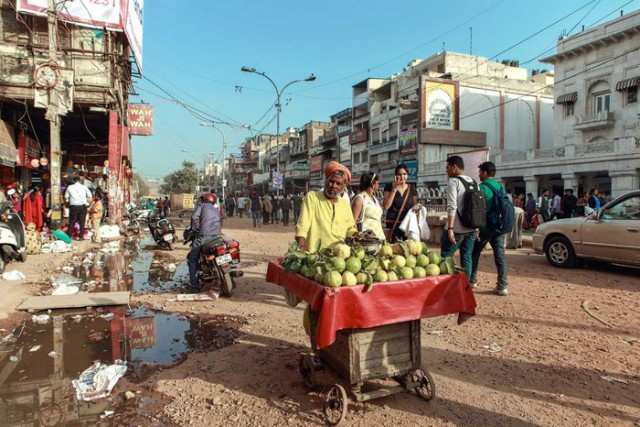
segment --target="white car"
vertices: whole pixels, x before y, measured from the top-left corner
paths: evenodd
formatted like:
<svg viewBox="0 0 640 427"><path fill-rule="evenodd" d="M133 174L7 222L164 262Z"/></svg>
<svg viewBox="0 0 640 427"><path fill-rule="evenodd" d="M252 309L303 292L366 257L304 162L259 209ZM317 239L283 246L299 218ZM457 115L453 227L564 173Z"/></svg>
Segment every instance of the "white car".
<svg viewBox="0 0 640 427"><path fill-rule="evenodd" d="M533 236L533 248L535 252L540 254L544 253L549 263L556 267L572 267L579 259L603 261L634 266L640 266L640 191L633 191L610 202L594 213L586 217L564 219L547 222L540 225L536 230Z"/></svg>

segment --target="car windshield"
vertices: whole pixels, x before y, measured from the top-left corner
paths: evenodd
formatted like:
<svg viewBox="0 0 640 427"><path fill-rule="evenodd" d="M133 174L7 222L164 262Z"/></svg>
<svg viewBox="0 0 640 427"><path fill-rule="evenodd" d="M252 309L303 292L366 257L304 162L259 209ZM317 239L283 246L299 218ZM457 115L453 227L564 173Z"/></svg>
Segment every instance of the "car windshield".
<svg viewBox="0 0 640 427"><path fill-rule="evenodd" d="M640 220L640 196L634 196L636 197L631 197L603 210L600 216L601 219L624 220Z"/></svg>

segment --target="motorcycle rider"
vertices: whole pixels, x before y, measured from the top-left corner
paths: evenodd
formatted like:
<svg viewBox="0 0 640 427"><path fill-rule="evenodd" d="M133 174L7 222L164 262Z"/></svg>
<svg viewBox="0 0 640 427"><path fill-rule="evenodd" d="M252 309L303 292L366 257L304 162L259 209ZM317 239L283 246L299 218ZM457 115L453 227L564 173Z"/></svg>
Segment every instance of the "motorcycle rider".
<svg viewBox="0 0 640 427"><path fill-rule="evenodd" d="M202 245L212 241L221 234L221 215L220 210L216 205L216 195L209 193L205 193L200 196L200 202L195 209L191 217L191 228L197 232L197 234L187 258L187 262L189 271L190 287L189 293L198 293L200 289L197 276L199 258Z"/></svg>

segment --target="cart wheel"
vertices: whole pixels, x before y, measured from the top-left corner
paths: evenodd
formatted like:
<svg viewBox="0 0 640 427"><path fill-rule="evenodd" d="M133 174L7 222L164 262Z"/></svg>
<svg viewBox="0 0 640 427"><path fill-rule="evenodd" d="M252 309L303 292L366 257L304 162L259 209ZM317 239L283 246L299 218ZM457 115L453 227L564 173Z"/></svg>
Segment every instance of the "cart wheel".
<svg viewBox="0 0 640 427"><path fill-rule="evenodd" d="M432 376L428 371L419 369L415 371L412 375L412 381L419 382L422 384L415 389L416 393L426 401L430 401L434 398L436 394L436 390L435 383Z"/></svg>
<svg viewBox="0 0 640 427"><path fill-rule="evenodd" d="M300 356L299 366L299 370L303 378L304 383L307 387L311 388L315 388L317 384L315 380L313 363L312 363L310 354L304 354Z"/></svg>
<svg viewBox="0 0 640 427"><path fill-rule="evenodd" d="M348 403L345 389L340 384L335 384L328 392L325 397L323 403L323 412L326 422L330 425L337 425L344 417L346 415Z"/></svg>

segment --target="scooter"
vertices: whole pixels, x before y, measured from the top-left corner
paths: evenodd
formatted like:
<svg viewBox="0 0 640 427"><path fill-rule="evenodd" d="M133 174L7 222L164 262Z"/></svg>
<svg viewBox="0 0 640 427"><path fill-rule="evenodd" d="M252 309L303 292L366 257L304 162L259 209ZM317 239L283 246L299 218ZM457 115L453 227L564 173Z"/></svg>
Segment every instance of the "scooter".
<svg viewBox="0 0 640 427"><path fill-rule="evenodd" d="M16 260L23 262L27 260L26 246L26 242L24 225L19 215L12 210L12 204L7 201L0 203L0 274L4 272L6 264L11 261Z"/></svg>
<svg viewBox="0 0 640 427"><path fill-rule="evenodd" d="M230 298L233 294L236 284L234 279L243 277L244 273L240 270L242 267L240 257L240 246L238 241L232 239L228 240L222 236L218 236L217 238L203 245L200 254L198 266L198 274L200 281L208 281L218 278L222 295ZM183 244L191 242L191 246L197 236L192 228L188 227L183 234Z"/></svg>
<svg viewBox="0 0 640 427"><path fill-rule="evenodd" d="M124 212L122 221L124 228L127 233L139 234L140 230L140 226L138 218L137 213L134 206L128 206L125 213Z"/></svg>
<svg viewBox="0 0 640 427"><path fill-rule="evenodd" d="M147 220L150 232L155 241L159 246L169 248L167 249L172 250L172 245L175 241L175 228L169 219L165 218L161 218L158 209L154 209L148 216Z"/></svg>

